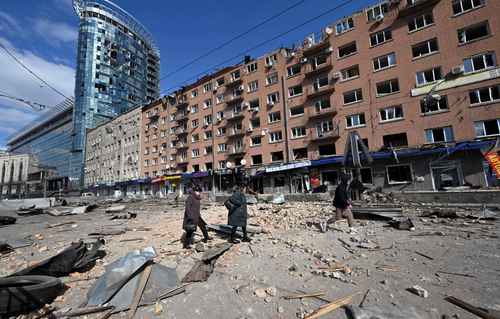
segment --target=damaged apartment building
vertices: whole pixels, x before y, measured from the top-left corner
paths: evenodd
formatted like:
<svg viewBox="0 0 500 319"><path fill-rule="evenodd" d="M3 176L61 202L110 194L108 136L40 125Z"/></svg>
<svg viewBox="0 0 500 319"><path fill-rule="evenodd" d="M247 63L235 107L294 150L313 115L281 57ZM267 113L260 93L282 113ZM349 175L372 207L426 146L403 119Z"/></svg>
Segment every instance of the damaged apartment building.
<svg viewBox="0 0 500 319"><path fill-rule="evenodd" d="M140 176L150 182L144 187L148 193L159 194L175 191L180 185L199 184L206 190L226 191L243 175L254 190L261 192L316 192L337 184L341 170L350 172L352 167L343 167L343 156L348 133L356 131L374 159L370 165L362 161L361 180L368 187L380 187L392 191L440 190L459 187L480 188L496 186L498 177L483 156L492 149L500 132L500 69L497 63L500 46L500 21L495 13L500 11L500 1L458 0L450 1L428 0L408 1L384 1L343 18L291 48L282 48L256 59L246 57L244 63L225 68L144 107L141 126Z"/></svg>
<svg viewBox="0 0 500 319"><path fill-rule="evenodd" d="M121 196L132 196L140 193L140 186L143 182L139 177L140 124L141 122L141 107L136 108L124 113L112 120L93 129L87 131L86 137L85 178L85 188L100 196L112 195Z"/></svg>

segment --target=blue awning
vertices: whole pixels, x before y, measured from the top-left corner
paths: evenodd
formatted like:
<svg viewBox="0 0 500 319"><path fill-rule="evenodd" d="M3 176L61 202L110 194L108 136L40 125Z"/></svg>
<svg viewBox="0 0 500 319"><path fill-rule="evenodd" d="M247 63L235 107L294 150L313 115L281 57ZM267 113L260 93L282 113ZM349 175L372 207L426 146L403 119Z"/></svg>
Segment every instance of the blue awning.
<svg viewBox="0 0 500 319"><path fill-rule="evenodd" d="M426 149L416 148L409 148L392 151L386 151L370 152L370 154L374 160L379 159L387 159L394 158L394 152L398 158L411 157L423 156L437 154L445 152L451 154L457 151L478 150L492 146L496 141L468 141L466 142L461 142L449 147L438 147ZM343 163L344 156L334 156L311 161L311 166L317 166L340 163Z"/></svg>

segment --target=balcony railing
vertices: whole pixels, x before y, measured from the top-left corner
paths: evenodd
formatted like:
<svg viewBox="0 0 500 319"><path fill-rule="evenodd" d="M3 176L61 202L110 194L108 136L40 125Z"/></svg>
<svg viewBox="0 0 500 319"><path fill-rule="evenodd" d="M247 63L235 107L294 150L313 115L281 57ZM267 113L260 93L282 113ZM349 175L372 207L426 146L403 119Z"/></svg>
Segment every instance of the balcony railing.
<svg viewBox="0 0 500 319"><path fill-rule="evenodd" d="M225 113L225 119L229 120L233 120L240 119L244 118L244 114L243 111L238 111L240 112L229 112Z"/></svg>
<svg viewBox="0 0 500 319"><path fill-rule="evenodd" d="M312 98L326 94L330 94L333 93L334 89L334 87L332 83L330 83L321 87L318 87L315 85L307 89L307 96L308 98Z"/></svg>
<svg viewBox="0 0 500 319"><path fill-rule="evenodd" d="M325 34L322 34L318 40L313 41L313 43L309 43L303 47L303 55L307 56L315 54L330 47L329 35Z"/></svg>
<svg viewBox="0 0 500 319"><path fill-rule="evenodd" d="M333 68L333 66L331 63L331 59L329 58L327 58L326 62L323 63L319 65L315 65L314 63L309 63L305 71L305 75L308 77L323 72L325 72Z"/></svg>
<svg viewBox="0 0 500 319"><path fill-rule="evenodd" d="M340 135L339 130L340 132L339 126L337 125L335 125L332 130L328 131L319 131L316 129L314 130L314 134L312 134L311 140L316 141L328 139L333 138L338 138Z"/></svg>
<svg viewBox="0 0 500 319"><path fill-rule="evenodd" d="M398 18L402 18L412 14L416 12L419 12L429 7L437 4L437 3L442 0L418 0L413 4L409 4L401 8L398 13Z"/></svg>
<svg viewBox="0 0 500 319"><path fill-rule="evenodd" d="M226 98L226 104L233 104L237 102L239 102L243 100L243 95L241 94L239 95L231 95Z"/></svg>
<svg viewBox="0 0 500 319"><path fill-rule="evenodd" d="M243 128L239 129L234 129L234 128L230 130L228 135L229 137L233 137L240 136L245 134L245 130Z"/></svg>
<svg viewBox="0 0 500 319"><path fill-rule="evenodd" d="M238 155L246 153L246 146L244 145L243 145L236 147L235 145L231 150L229 155Z"/></svg>
<svg viewBox="0 0 500 319"><path fill-rule="evenodd" d="M332 106L329 107L320 109L316 107L312 107L309 112L309 118L312 119L329 115L333 115L337 113L337 109Z"/></svg>
<svg viewBox="0 0 500 319"><path fill-rule="evenodd" d="M232 80L234 79L229 79L229 81L227 81L224 85L224 86L229 87L241 84L242 80L241 77L237 79Z"/></svg>
<svg viewBox="0 0 500 319"><path fill-rule="evenodd" d="M188 164L188 160L189 161L187 157L183 157L185 158L178 158L176 159L176 163L179 165L183 165Z"/></svg>

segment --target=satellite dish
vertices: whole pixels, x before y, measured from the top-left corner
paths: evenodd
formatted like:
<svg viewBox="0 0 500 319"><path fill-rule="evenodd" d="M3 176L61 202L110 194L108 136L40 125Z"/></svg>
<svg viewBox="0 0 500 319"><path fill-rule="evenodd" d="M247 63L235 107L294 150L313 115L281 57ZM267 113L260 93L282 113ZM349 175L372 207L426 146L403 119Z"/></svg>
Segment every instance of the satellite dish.
<svg viewBox="0 0 500 319"><path fill-rule="evenodd" d="M232 163L231 162L227 162L226 164L226 168L230 169L232 167Z"/></svg>
<svg viewBox="0 0 500 319"><path fill-rule="evenodd" d="M328 26L329 27L324 28L326 29L324 30L327 35L331 35L333 32L333 28L332 28Z"/></svg>
<svg viewBox="0 0 500 319"><path fill-rule="evenodd" d="M245 159L241 159L240 164L244 166L245 164L246 166L246 160Z"/></svg>

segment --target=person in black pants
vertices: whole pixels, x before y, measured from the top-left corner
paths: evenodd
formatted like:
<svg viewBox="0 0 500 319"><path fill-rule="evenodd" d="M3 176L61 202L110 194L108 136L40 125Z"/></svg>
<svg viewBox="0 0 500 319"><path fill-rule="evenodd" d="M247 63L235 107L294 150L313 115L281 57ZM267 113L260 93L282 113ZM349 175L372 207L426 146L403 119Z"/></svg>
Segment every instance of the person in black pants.
<svg viewBox="0 0 500 319"><path fill-rule="evenodd" d="M247 234L247 228L246 230L248 216L247 211L247 206L246 197L244 193L246 186L245 184L240 184L234 188L232 196L229 199L228 223L232 228L232 229L229 241L236 244L240 242L235 239L236 232L238 227L241 227L244 235L242 240L245 242L249 242L251 241Z"/></svg>
<svg viewBox="0 0 500 319"><path fill-rule="evenodd" d="M342 173L341 176L341 183L337 186L333 203L336 208L336 221L340 220L344 217L347 218L348 224L351 229L354 225L354 220L353 215L351 209L352 202L350 194L349 178L350 179L349 175Z"/></svg>
<svg viewBox="0 0 500 319"><path fill-rule="evenodd" d="M200 212L201 194L201 190L199 186L194 186L186 200L185 205L185 210L183 224L183 228L186 232L185 238L182 246L186 249L190 249L193 241L194 234L198 226L202 232L204 237L203 241L206 242L211 239L208 234L206 227L206 223L201 216Z"/></svg>

